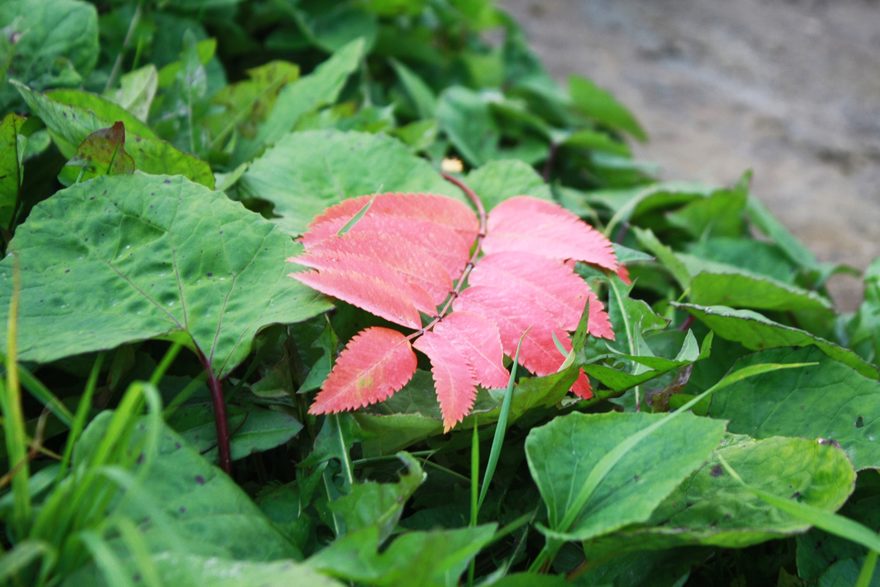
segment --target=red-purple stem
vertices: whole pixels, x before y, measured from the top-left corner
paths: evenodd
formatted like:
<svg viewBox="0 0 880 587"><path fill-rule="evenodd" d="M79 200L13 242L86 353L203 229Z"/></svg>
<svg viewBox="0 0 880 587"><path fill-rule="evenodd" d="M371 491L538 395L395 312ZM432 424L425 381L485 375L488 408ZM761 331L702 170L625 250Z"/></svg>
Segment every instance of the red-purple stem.
<svg viewBox="0 0 880 587"><path fill-rule="evenodd" d="M477 210L479 221L479 231L476 238L474 250L455 286L446 302L436 317L427 325L408 336L407 340L412 340L428 331L445 317L454 301L460 293L481 251L481 243L486 235L487 225L487 215L482 202L469 186L460 180L444 172L443 178L458 187L468 198L473 204Z"/></svg>
<svg viewBox="0 0 880 587"><path fill-rule="evenodd" d="M220 468L230 476L232 472L232 465L230 447L230 439L226 409L222 388L222 381L215 375L210 361L198 347L195 347L198 357L208 377L208 382L211 394L214 414Z"/></svg>

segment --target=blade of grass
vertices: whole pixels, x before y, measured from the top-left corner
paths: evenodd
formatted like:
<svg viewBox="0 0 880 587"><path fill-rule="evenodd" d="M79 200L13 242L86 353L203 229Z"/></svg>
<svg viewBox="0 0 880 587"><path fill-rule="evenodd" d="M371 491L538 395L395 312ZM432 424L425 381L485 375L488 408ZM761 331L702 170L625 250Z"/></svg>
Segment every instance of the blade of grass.
<svg viewBox="0 0 880 587"><path fill-rule="evenodd" d="M58 482L66 476L69 465L72 458L73 450L85 426L92 403L92 399L97 386L97 379L104 361L105 353L99 353L92 367L87 380L84 392L79 402L68 436L57 477Z"/></svg>
<svg viewBox="0 0 880 587"><path fill-rule="evenodd" d="M13 577L39 559L43 559L43 568L51 567L56 557L54 551L48 543L42 541L26 540L15 545L13 549L5 553L0 558L0 584L7 585L14 585Z"/></svg>
<svg viewBox="0 0 880 587"><path fill-rule="evenodd" d="M526 332L522 334L518 342L512 366L510 375L497 422L488 460L481 485L477 508L477 515L486 497L498 463L503 446L510 412L521 345Z"/></svg>
<svg viewBox="0 0 880 587"><path fill-rule="evenodd" d="M93 531L86 531L81 533L79 537L91 554L97 567L101 572L105 578L108 585L120 586L133 586L134 584L119 557L114 554L112 550L103 538Z"/></svg>
<svg viewBox="0 0 880 587"><path fill-rule="evenodd" d="M20 291L20 273L16 259L14 259L13 276L13 289L9 306L7 330L6 382L0 385L0 408L3 414L6 448L10 469L18 469L12 480L12 488L14 504L11 527L20 538L26 536L31 516L31 503L28 482L30 471L28 460L28 448L25 419L22 408L17 366L17 320Z"/></svg>
<svg viewBox="0 0 880 587"><path fill-rule="evenodd" d="M479 513L479 504L478 500L479 490L479 482L480 456L478 420L476 416L473 423L471 445L470 493L470 514L469 527L476 527ZM470 561L468 568L468 578L467 585L471 587L474 585L476 566L476 560L474 556Z"/></svg>
<svg viewBox="0 0 880 587"><path fill-rule="evenodd" d="M366 214L372 206L376 196L372 196L360 209L348 222L337 231L337 236L343 236L353 228Z"/></svg>
<svg viewBox="0 0 880 587"><path fill-rule="evenodd" d="M148 547L141 533L131 519L124 517L120 517L114 520L114 524L133 559L139 575L139 583L141 582L149 587L162 587L162 583Z"/></svg>
<svg viewBox="0 0 880 587"><path fill-rule="evenodd" d="M878 552L874 550L867 554L861 570L854 587L870 587L876 567L878 559Z"/></svg>
<svg viewBox="0 0 880 587"><path fill-rule="evenodd" d="M20 384L37 400L59 419L65 426L70 427L73 420L73 414L50 390L23 366L19 365L17 367ZM5 365L6 357L0 352L1 359Z"/></svg>
<svg viewBox="0 0 880 587"><path fill-rule="evenodd" d="M149 380L150 384L154 386L157 386L164 376L167 370L176 358L183 346L182 342L176 340L169 348L155 369Z"/></svg>

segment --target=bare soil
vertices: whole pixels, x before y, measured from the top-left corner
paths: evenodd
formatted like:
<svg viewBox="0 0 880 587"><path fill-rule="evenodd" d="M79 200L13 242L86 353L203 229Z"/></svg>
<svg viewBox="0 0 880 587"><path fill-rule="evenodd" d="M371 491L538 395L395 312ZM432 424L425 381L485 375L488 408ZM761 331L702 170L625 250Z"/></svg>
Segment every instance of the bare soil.
<svg viewBox="0 0 880 587"><path fill-rule="evenodd" d="M637 156L661 164L663 177L731 185L746 168L754 171L753 191L822 260L844 262L863 270L880 252L880 0L503 0L499 3L522 23L534 48L560 82L573 73L586 75L614 93L634 111L652 137L649 143L636 147ZM857 279L838 276L831 289L840 309L853 310L862 296Z"/></svg>

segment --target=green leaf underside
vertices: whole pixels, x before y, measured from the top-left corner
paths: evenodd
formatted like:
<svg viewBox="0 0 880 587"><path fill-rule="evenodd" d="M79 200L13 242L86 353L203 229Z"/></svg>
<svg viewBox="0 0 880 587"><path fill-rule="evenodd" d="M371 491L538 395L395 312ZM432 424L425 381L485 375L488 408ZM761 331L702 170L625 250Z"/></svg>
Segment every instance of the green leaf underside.
<svg viewBox="0 0 880 587"><path fill-rule="evenodd" d="M875 379L880 378L880 372L877 367L865 361L854 352L803 330L775 322L755 312L747 310L738 310L722 306L702 306L693 304L677 303L676 306L687 311L703 322L719 336L739 343L751 350L762 350L770 348L793 346L815 346L832 358L851 367L863 375Z"/></svg>
<svg viewBox="0 0 880 587"><path fill-rule="evenodd" d="M178 177L136 175L104 177L63 190L34 209L27 223L20 228L9 249L17 256L22 276L22 302L19 317L19 357L45 363L66 356L114 347L127 342L185 332L212 363L216 374L223 376L247 355L254 334L268 324L299 322L331 307L315 293L287 277L290 267L283 260L298 250L275 226L222 195ZM13 257L7 257L0 265L0 313L4 322L11 288Z"/></svg>

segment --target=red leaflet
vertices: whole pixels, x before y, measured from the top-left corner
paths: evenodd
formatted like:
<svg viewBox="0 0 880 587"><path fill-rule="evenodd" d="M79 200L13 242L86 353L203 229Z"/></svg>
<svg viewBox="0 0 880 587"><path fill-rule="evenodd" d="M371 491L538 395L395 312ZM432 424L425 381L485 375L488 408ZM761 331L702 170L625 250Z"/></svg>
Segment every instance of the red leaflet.
<svg viewBox="0 0 880 587"><path fill-rule="evenodd" d="M504 201L492 210L488 218L488 234L483 244L483 250L486 254L504 251L527 252L559 260L572 259L582 261L616 272L619 266L611 244L606 237L579 219L576 215L553 203L525 196L517 196Z"/></svg>
<svg viewBox="0 0 880 587"><path fill-rule="evenodd" d="M353 338L339 356L334 367L309 410L313 414L323 414L355 409L385 400L408 383L416 371L417 360L409 341L403 334L387 328L372 327L364 330Z"/></svg>
<svg viewBox="0 0 880 587"><path fill-rule="evenodd" d="M305 254L289 260L312 269L290 275L308 285L416 332L408 336L387 328L370 327L353 338L340 355L309 412L317 414L354 409L385 399L408 383L417 366L412 346L429 357L445 430L451 429L471 411L478 387L506 387L510 375L503 365L503 355L513 356L521 338L520 363L538 376L556 372L566 359L554 340L554 336L566 351L571 349L570 332L576 329L585 306L589 300L589 335L613 339L614 334L603 305L574 269L575 261L584 261L623 276L626 269L618 263L608 239L556 204L521 195L498 205L488 217L486 235L478 235L480 222L465 204L446 197L422 194L386 194L350 199L332 207L315 219L302 239ZM589 379L581 372L571 391L582 397L591 397ZM371 199L370 207L357 221L347 226ZM421 313L434 320L423 328Z"/></svg>
<svg viewBox="0 0 880 587"><path fill-rule="evenodd" d="M426 354L431 362L435 387L443 418L444 431L448 431L468 414L476 398L476 386L474 374L464 355L447 339L431 330L418 338L414 344L416 349Z"/></svg>
<svg viewBox="0 0 880 587"><path fill-rule="evenodd" d="M401 247L399 237L393 234L379 234L360 231L348 233L342 237L333 237L325 241L322 246L310 248L307 254L287 260L315 269L326 269L339 268L337 264L341 258L347 258L360 267L385 267L400 273L400 277L410 284L418 286L427 292L432 297L434 307L439 305L448 295L452 288L452 279L444 267L436 260L430 250L416 244Z"/></svg>
<svg viewBox="0 0 880 587"><path fill-rule="evenodd" d="M339 298L395 323L417 330L421 325L418 308L413 298L412 292L401 289L380 279L359 272L347 271L325 270L320 272L316 271L292 273L291 277L323 293Z"/></svg>

